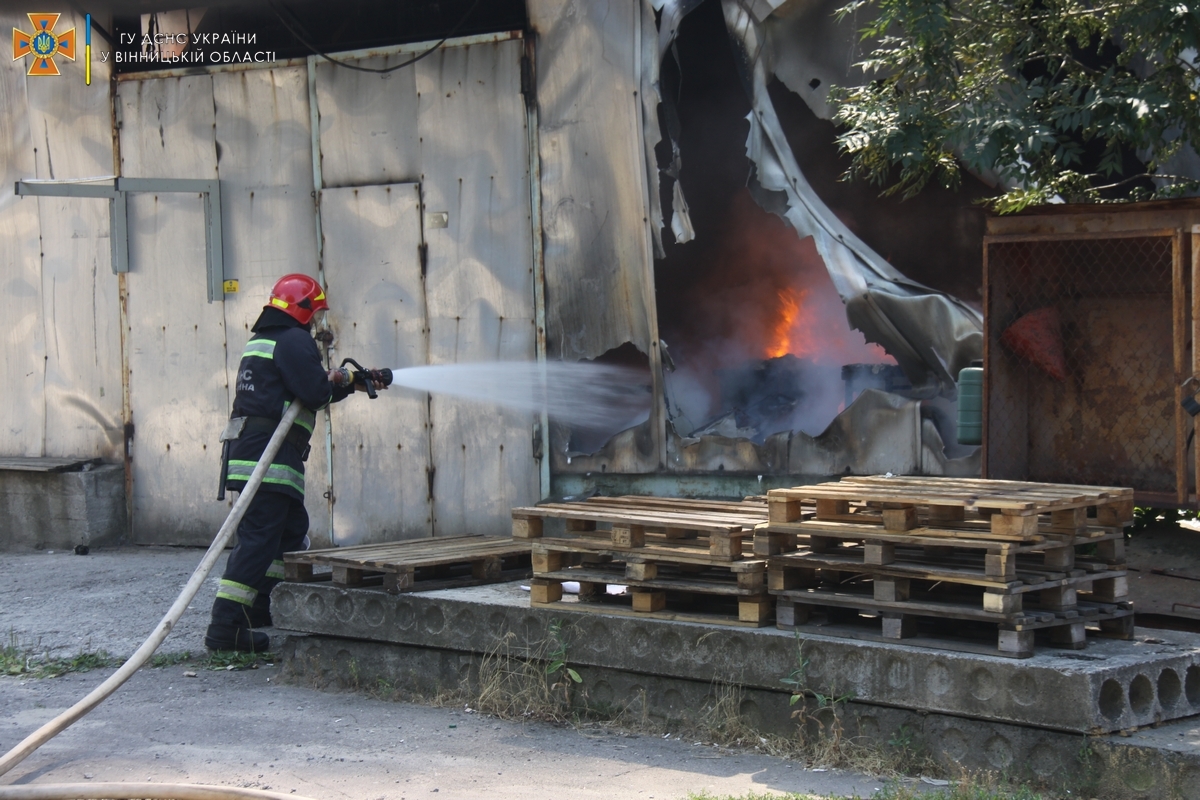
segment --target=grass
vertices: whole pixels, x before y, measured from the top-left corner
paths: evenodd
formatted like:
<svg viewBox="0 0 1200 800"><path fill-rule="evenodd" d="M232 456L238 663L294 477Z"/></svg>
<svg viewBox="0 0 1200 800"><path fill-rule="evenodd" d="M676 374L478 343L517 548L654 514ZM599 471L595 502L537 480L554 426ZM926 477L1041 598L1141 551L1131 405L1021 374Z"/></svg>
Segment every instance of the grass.
<svg viewBox="0 0 1200 800"><path fill-rule="evenodd" d="M119 666L126 659L116 657L103 650L83 651L68 657L51 656L48 652L39 652L41 646L21 645L15 632L10 630L9 642L0 649L0 675L41 679L58 677L71 673L84 673L93 670ZM275 655L271 653L206 653L195 657L190 651L154 654L148 664L149 668L164 668L189 665L198 669L233 671L258 668L261 664L275 664Z"/></svg>
<svg viewBox="0 0 1200 800"><path fill-rule="evenodd" d="M211 652L205 656L192 663L201 668L211 670L231 670L258 669L261 664L275 664L275 654L270 652L262 653Z"/></svg>
<svg viewBox="0 0 1200 800"><path fill-rule="evenodd" d="M73 656L67 657L51 656L47 653L37 654L35 648L21 646L18 642L15 632L10 631L9 643L0 649L0 675L40 678L55 678L70 673L77 672L81 673L116 665L118 661L102 650L92 652L82 651Z"/></svg>
<svg viewBox="0 0 1200 800"><path fill-rule="evenodd" d="M643 695L605 704L591 695L592 685L587 669L573 666L570 656L571 628L554 622L544 640L527 646L514 632L502 632L461 683L423 696L406 690L404 677L362 675L356 661L351 661L341 676L323 670L317 661L290 664L290 677L318 689L334 684L346 690L363 692L378 699L460 708L512 721L539 721L626 734L667 735L727 750L756 751L817 766L852 770L878 776L913 774L936 776L944 773L907 728L895 731L886 745L874 745L845 732L849 696L825 696L808 691L804 684L806 661L802 659L790 677L796 699L791 706L796 726L791 736L761 732L746 714L746 691L734 681L714 681L706 697L694 707L682 709L677 719L651 715Z"/></svg>
<svg viewBox="0 0 1200 800"><path fill-rule="evenodd" d="M932 787L924 784L893 782L888 783L878 792L871 795L871 800L1044 800L1045 796L1024 785L1008 786L976 777L952 782L946 787ZM751 793L740 795L714 795L706 792L687 794L687 800L808 800L815 796L790 793Z"/></svg>

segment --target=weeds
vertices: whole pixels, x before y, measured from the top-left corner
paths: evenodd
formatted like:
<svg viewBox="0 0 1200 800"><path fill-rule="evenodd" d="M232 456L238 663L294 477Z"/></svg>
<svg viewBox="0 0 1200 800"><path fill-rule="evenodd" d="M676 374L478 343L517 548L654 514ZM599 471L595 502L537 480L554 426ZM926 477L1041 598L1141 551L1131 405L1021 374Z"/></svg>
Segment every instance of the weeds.
<svg viewBox="0 0 1200 800"><path fill-rule="evenodd" d="M1011 786L994 781L991 776L976 776L971 778L952 782L944 788L931 791L928 786L895 782L888 783L872 796L872 800L961 800L1042 800L1043 796L1024 784ZM812 795L763 793L752 792L744 795L714 795L707 792L687 794L687 800L811 800Z"/></svg>
<svg viewBox="0 0 1200 800"><path fill-rule="evenodd" d="M162 668L174 666L185 665L192 662L192 655L190 651L181 651L183 652L165 653L157 653L153 655L149 663L150 668Z"/></svg>
<svg viewBox="0 0 1200 800"><path fill-rule="evenodd" d="M575 693L582 690L583 677L567 664L567 646L561 623L555 619L550 625L547 639L521 653L514 646L516 634L509 632L499 637L490 651L485 654L480 665L472 704L476 710L503 718L516 719L532 718L560 722L573 718L572 707Z"/></svg>
<svg viewBox="0 0 1200 800"><path fill-rule="evenodd" d="M116 665L117 661L110 656L106 651L82 652L70 657L54 657L45 652L39 656L34 652L34 648L20 646L15 632L10 630L9 643L0 650L0 674L36 678L55 678L70 673L77 672L81 673Z"/></svg>
<svg viewBox="0 0 1200 800"><path fill-rule="evenodd" d="M198 666L210 670L233 670L256 669L262 664L275 664L275 654L270 652L256 653L247 653L214 651L207 654L205 658L198 662Z"/></svg>
<svg viewBox="0 0 1200 800"><path fill-rule="evenodd" d="M565 701L570 702L570 694L573 684L582 684L582 678L578 672L566 664L567 652L567 646L561 631L561 621L555 619L549 624L548 635L549 651L547 655L549 662L544 670L547 677L556 679L555 683L551 686L551 690L562 690Z"/></svg>

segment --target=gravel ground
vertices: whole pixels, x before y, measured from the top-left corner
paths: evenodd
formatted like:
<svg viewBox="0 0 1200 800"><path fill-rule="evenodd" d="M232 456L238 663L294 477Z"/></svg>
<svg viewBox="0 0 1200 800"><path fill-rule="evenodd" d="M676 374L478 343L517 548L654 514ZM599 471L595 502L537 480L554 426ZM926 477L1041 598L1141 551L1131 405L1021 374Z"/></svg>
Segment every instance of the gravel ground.
<svg viewBox="0 0 1200 800"><path fill-rule="evenodd" d="M240 671L211 671L188 665L143 670L106 702L1 778L0 785L110 780L209 783L265 788L318 798L398 798L453 797L523 798L548 794L574 798L678 798L694 792L722 794L773 791L869 796L882 782L859 774L806 770L796 763L755 754L731 753L683 741L530 723L507 722L457 710L383 701L355 694L325 692L280 682L274 667ZM0 554L0 628L24 647L62 657L101 649L122 657L131 653L154 627L198 563L202 551L177 548L125 548L78 556L60 553ZM0 676L0 753L9 748L100 683L110 669L49 679ZM199 654L216 579L211 577L159 652Z"/></svg>

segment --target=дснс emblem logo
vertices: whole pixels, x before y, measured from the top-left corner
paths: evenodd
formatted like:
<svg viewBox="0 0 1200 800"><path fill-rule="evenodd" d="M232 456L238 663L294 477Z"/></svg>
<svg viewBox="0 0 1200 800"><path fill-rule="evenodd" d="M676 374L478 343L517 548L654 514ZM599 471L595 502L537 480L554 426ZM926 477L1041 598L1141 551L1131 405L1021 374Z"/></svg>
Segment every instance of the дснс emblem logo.
<svg viewBox="0 0 1200 800"><path fill-rule="evenodd" d="M29 13L28 16L33 26L34 34L25 33L13 27L13 61L32 54L33 56L27 75L59 75L60 71L55 63L54 58L59 55L70 60L75 60L75 27L61 34L56 34L54 29L61 14Z"/></svg>

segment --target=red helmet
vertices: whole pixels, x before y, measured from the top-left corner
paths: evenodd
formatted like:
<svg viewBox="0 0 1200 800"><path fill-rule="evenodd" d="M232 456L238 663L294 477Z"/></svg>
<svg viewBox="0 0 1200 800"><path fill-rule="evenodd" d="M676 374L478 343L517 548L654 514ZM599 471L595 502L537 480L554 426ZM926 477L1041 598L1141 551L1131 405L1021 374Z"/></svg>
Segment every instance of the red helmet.
<svg viewBox="0 0 1200 800"><path fill-rule="evenodd" d="M278 280L272 290L268 302L263 308L277 308L295 319L302 325L308 325L316 311L329 308L322 286L314 279L304 274L288 274Z"/></svg>

